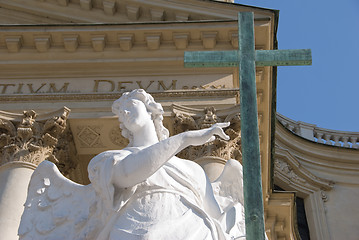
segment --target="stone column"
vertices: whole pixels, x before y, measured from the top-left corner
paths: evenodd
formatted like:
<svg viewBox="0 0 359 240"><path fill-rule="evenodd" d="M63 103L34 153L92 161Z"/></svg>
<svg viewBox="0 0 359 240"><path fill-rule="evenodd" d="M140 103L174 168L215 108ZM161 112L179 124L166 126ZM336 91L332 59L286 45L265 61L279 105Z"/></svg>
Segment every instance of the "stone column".
<svg viewBox="0 0 359 240"><path fill-rule="evenodd" d="M195 109L176 105L172 105L173 125L174 135L189 130L196 130L209 127L216 123L223 122L230 122L230 126L225 129L225 133L230 136L230 140L226 141L218 138L212 142L199 146L191 146L180 152L177 156L186 159L193 160L202 166L210 180L212 182L218 178L222 172L227 159L235 159L241 162L242 160L241 147L241 124L239 112L239 106L237 106L225 109L217 110L212 107L207 107L203 109Z"/></svg>
<svg viewBox="0 0 359 240"><path fill-rule="evenodd" d="M28 185L32 174L37 165L46 159L58 163L66 154L64 149L57 147L60 137L66 129L66 121L70 110L65 108L58 111L46 114L37 115L33 110L24 112L23 114L17 114L0 112L0 227L1 239L5 239L9 240L18 239L17 232L23 210L23 205L26 201Z"/></svg>

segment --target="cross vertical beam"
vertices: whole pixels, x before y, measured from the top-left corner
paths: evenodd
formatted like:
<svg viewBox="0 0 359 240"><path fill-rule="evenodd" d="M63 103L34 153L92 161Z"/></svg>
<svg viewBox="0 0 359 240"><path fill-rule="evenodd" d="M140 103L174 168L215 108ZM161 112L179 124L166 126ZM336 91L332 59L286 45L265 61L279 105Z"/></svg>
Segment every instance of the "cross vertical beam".
<svg viewBox="0 0 359 240"><path fill-rule="evenodd" d="M265 236L263 203L261 170L258 123L255 72L255 66L277 66L300 65L311 65L312 61L310 49L284 50L255 50L254 29L254 14L251 12L240 12L238 15L238 27L239 49L231 51L218 51L184 52L184 67L239 67L239 71L241 126L241 135L243 163L244 202L246 231L246 240L264 240Z"/></svg>
<svg viewBox="0 0 359 240"><path fill-rule="evenodd" d="M254 28L254 17L252 12L243 12L238 14L239 29L238 30L239 48L238 52L239 56L239 75L240 97L241 125L241 136L243 163L243 182L246 231L246 240L265 240L264 215L262 189L261 167L259 143L258 118L257 106L256 85L255 76L256 78L255 59Z"/></svg>

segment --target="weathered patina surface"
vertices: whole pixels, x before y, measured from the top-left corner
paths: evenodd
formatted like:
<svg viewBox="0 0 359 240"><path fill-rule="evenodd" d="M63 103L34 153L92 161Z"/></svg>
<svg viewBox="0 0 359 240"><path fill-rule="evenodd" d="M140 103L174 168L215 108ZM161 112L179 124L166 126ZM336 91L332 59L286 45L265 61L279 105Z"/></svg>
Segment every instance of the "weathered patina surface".
<svg viewBox="0 0 359 240"><path fill-rule="evenodd" d="M259 145L258 120L256 92L255 71L255 66L275 66L298 65L311 65L311 49L297 50L255 50L254 35L254 16L252 12L240 12L238 15L238 38L239 46L238 50L213 52L208 51L200 52L185 52L184 59L185 67L228 67L239 66L240 106L242 126L241 132L242 136L243 173L244 185L244 197L246 228L246 240L254 240L265 239L264 216L262 190L261 167Z"/></svg>

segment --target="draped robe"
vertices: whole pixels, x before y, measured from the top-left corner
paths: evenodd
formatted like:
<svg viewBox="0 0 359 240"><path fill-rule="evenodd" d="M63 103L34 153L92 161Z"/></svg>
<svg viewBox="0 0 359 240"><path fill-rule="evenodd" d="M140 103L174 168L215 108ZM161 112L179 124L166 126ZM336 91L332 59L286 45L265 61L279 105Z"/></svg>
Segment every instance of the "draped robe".
<svg viewBox="0 0 359 240"><path fill-rule="evenodd" d="M121 150L108 151L100 154L93 158L89 165L89 177L95 189L103 199L104 209L113 209L103 216L104 226L97 239L107 239L115 240L122 239L131 240L154 239L168 239L219 240L228 239L228 235L223 231L218 221L208 214L209 209L205 209L205 201L215 201L210 182L202 168L197 164L191 161L173 157L148 178L132 187L126 188L118 188L113 180L114 166L124 159L128 154L136 152L141 148L129 147L125 151Z"/></svg>

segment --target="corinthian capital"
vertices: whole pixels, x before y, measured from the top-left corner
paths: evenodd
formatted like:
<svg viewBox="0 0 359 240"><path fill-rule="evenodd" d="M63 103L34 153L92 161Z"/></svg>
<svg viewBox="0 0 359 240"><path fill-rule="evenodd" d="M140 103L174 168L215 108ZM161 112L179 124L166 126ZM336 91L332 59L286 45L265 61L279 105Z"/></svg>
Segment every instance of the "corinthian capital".
<svg viewBox="0 0 359 240"><path fill-rule="evenodd" d="M225 129L225 133L230 136L230 140L227 141L217 138L213 141L200 146L190 146L179 153L178 156L186 159L195 160L204 157L215 157L223 159L235 159L241 161L242 157L241 150L241 123L239 111L239 106L235 106L230 108L217 110L213 107L206 107L203 109L197 109L176 105L172 105L172 116L174 135L189 130L196 130L206 128L216 123L223 122L230 122L230 126Z"/></svg>
<svg viewBox="0 0 359 240"><path fill-rule="evenodd" d="M37 114L34 110L25 111L21 114L17 114L0 111L0 166L9 162L27 162L37 165L45 159L52 161L55 163L60 163L62 159L58 159L59 156L63 158L64 154L60 147L58 145L61 137L66 131L67 127L66 121L71 110L65 107L64 108L54 112L43 114Z"/></svg>

